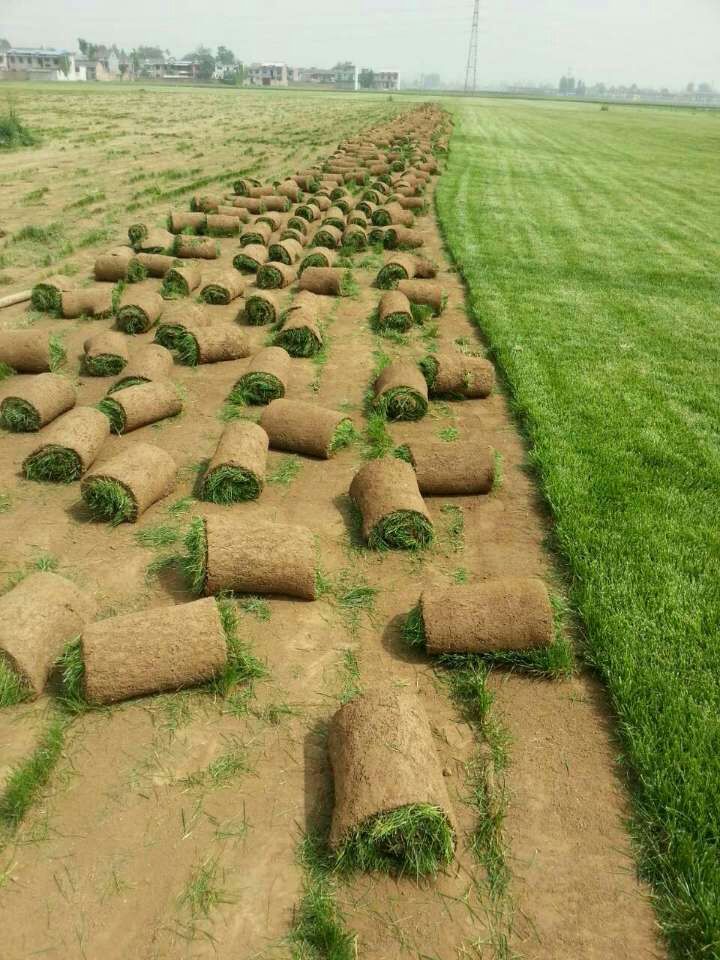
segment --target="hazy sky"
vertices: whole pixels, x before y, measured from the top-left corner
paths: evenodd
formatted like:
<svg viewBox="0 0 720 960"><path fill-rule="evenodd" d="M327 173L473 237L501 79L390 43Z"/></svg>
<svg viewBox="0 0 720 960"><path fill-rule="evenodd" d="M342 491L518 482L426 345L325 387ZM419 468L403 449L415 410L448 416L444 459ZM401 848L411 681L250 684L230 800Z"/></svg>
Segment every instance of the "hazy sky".
<svg viewBox="0 0 720 960"><path fill-rule="evenodd" d="M293 65L331 66L338 60L350 59L361 65L400 70L406 76L438 71L445 79L464 78L473 0L245 0L123 0L0 0L0 37L5 36L15 45L65 46L75 50L79 36L98 42L113 42L128 49L143 43L161 46L179 57L200 43L214 48L221 43L229 46L240 60L281 60ZM681 87L690 81L708 81L720 88L720 0L480 0L479 80L484 87L519 81L555 82L569 68L587 82Z"/></svg>

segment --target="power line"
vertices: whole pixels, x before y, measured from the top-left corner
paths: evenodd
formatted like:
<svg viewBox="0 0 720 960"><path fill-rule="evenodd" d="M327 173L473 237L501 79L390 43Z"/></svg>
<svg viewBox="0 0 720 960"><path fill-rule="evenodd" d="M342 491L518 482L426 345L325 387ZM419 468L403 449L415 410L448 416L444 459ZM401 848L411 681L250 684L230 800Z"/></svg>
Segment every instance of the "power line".
<svg viewBox="0 0 720 960"><path fill-rule="evenodd" d="M474 0L474 7L470 38L466 71L464 92L468 93L470 89L470 83L472 79L472 93L476 92L477 88L477 65L479 22L479 8L480 0Z"/></svg>

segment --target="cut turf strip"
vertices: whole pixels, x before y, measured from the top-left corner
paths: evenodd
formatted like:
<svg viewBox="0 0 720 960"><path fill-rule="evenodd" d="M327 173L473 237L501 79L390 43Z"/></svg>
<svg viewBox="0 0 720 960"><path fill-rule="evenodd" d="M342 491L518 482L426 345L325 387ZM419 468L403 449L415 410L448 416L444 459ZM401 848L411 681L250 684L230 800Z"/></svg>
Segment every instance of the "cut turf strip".
<svg viewBox="0 0 720 960"><path fill-rule="evenodd" d="M53 373L43 373L26 379L21 383L13 384L14 391L5 397L0 404L0 424L12 432L35 432L74 406L76 401L76 391L72 383L64 377Z"/></svg>
<svg viewBox="0 0 720 960"><path fill-rule="evenodd" d="M265 405L274 400L284 397L290 373L290 355L280 347L268 347L256 354L251 360L245 373L235 384L228 399L233 403L255 405Z"/></svg>
<svg viewBox="0 0 720 960"><path fill-rule="evenodd" d="M398 459L380 460L370 461L354 476L349 493L362 515L362 534L369 547L376 549L418 550L428 547L433 541L433 528L431 519L419 490L414 471L410 465Z"/></svg>
<svg viewBox="0 0 720 960"><path fill-rule="evenodd" d="M270 437L270 448L325 459L330 458L333 453L350 443L354 432L351 420L341 413L306 401L278 399L272 401L261 415L260 424Z"/></svg>
<svg viewBox="0 0 720 960"><path fill-rule="evenodd" d="M42 482L69 483L79 479L92 465L109 435L110 431L108 420L100 411L90 407L76 407L60 417L43 432L41 441L23 461L23 473L27 479Z"/></svg>
<svg viewBox="0 0 720 960"><path fill-rule="evenodd" d="M175 487L177 476L176 464L170 455L163 450L151 444L136 442L100 465L84 477L81 484L81 494L91 513L97 519L114 525L123 522L136 522L139 516L155 502L169 495Z"/></svg>
<svg viewBox="0 0 720 960"><path fill-rule="evenodd" d="M389 420L415 421L423 418L427 412L428 402L428 389L424 378L415 365L409 362L395 361L382 370L374 384L374 408Z"/></svg>
<svg viewBox="0 0 720 960"><path fill-rule="evenodd" d="M237 421L226 426L202 482L202 499L219 504L228 504L258 499L264 486L269 441L267 435L261 427L249 421Z"/></svg>

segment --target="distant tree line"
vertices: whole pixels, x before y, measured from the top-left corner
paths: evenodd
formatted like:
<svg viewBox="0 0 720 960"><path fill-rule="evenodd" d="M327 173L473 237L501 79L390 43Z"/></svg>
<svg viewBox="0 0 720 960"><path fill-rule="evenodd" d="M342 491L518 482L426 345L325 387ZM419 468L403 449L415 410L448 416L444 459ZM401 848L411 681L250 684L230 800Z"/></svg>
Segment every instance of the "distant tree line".
<svg viewBox="0 0 720 960"><path fill-rule="evenodd" d="M675 96L666 86L660 89L648 88L642 88L635 84L629 85L609 86L601 82L588 87L583 80L577 80L571 76L562 75L558 85L558 92L563 96L592 97L601 97L608 96L629 98L647 96L662 98L671 98ZM684 92L688 98L700 101L714 97L715 93L712 83L706 82L696 84L692 82L687 84Z"/></svg>

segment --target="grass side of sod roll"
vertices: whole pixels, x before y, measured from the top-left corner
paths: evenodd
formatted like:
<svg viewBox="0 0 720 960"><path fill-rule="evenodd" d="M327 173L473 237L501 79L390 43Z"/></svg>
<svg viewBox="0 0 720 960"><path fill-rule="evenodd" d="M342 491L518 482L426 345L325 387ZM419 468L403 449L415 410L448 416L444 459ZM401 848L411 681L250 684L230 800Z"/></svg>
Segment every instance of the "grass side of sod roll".
<svg viewBox="0 0 720 960"><path fill-rule="evenodd" d="M91 481L84 489L82 495L93 517L99 520L109 522L113 525L129 520L135 515L136 506L132 497L121 484L111 479L99 477Z"/></svg>
<svg viewBox="0 0 720 960"><path fill-rule="evenodd" d="M181 559L181 566L191 588L195 594L200 595L204 589L207 576L207 537L204 519L197 517L191 521L185 539L186 552Z"/></svg>
<svg viewBox="0 0 720 960"><path fill-rule="evenodd" d="M386 391L375 402L376 409L389 420L416 421L422 419L427 412L428 405L424 396L410 387L398 386Z"/></svg>
<svg viewBox="0 0 720 960"><path fill-rule="evenodd" d="M720 956L720 694L717 626L720 621L717 534L720 523L720 446L719 442L720 305L717 294L720 195L710 189L719 142L716 114L629 107L602 111L594 104L475 101L457 105L457 123L447 171L439 183L437 205L448 246L468 285L470 310L488 341L531 447L531 459L555 519L554 539L571 577L570 599L583 621L584 654L605 681L614 711L634 805L631 829L637 842L641 874L653 887L658 916L675 958Z"/></svg>
<svg viewBox="0 0 720 960"><path fill-rule="evenodd" d="M82 463L76 452L69 448L56 445L49 445L40 450L26 460L23 470L26 478L30 480L41 482L70 483L81 478L83 471Z"/></svg>
<svg viewBox="0 0 720 960"><path fill-rule="evenodd" d="M207 501L225 505L257 499L262 491L262 483L255 474L237 467L226 465L222 465L213 470L204 480L202 491L202 498Z"/></svg>
<svg viewBox="0 0 720 960"><path fill-rule="evenodd" d="M389 514L380 520L372 530L368 539L368 545L373 549L385 550L390 549L415 550L427 548L432 544L434 536L432 524L421 514L411 510L400 510Z"/></svg>
<svg viewBox="0 0 720 960"><path fill-rule="evenodd" d="M37 432L40 427L40 419L37 412L33 406L20 398L9 397L5 400L0 408L0 424L11 432Z"/></svg>
<svg viewBox="0 0 720 960"><path fill-rule="evenodd" d="M1 654L0 657L0 708L16 705L28 699L31 693L29 686L26 682L11 666Z"/></svg>
<svg viewBox="0 0 720 960"><path fill-rule="evenodd" d="M117 434L121 434L125 427L125 414L121 405L107 396L97 403L97 409L108 417L112 431Z"/></svg>
<svg viewBox="0 0 720 960"><path fill-rule="evenodd" d="M272 374L260 371L252 371L240 378L233 388L229 396L230 402L243 405L265 405L276 399L284 397L285 391L282 382Z"/></svg>
<svg viewBox="0 0 720 960"><path fill-rule="evenodd" d="M86 355L83 360L83 366L86 373L90 375L99 377L112 376L119 374L125 366L126 362L124 358L120 356L111 354L102 354L91 357Z"/></svg>

